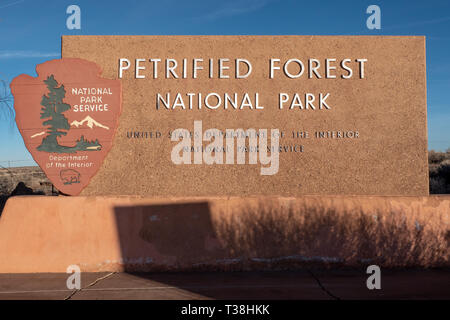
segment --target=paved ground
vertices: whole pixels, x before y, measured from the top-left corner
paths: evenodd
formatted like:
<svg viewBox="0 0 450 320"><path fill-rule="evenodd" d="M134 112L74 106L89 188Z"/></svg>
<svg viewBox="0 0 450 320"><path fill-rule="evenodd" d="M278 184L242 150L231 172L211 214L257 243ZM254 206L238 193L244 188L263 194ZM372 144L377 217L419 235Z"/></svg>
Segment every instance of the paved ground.
<svg viewBox="0 0 450 320"><path fill-rule="evenodd" d="M366 286L367 276L364 271L325 271L302 271L203 273L153 273L139 274L117 273L113 274L103 273L85 273L81 275L82 289L78 291L68 290L66 286L67 274L0 274L0 299L336 299L450 299L450 270L412 270L402 271L382 270L381 282L382 290L368 290Z"/></svg>

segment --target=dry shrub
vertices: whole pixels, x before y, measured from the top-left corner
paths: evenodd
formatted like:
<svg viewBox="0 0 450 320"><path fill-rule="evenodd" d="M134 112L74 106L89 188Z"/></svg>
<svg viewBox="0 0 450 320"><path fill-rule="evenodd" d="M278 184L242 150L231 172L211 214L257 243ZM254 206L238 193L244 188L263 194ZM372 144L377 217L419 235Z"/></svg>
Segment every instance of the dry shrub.
<svg viewBox="0 0 450 320"><path fill-rule="evenodd" d="M430 182L430 193L435 194L450 194L450 160L445 160L437 164L430 164L429 168Z"/></svg>
<svg viewBox="0 0 450 320"><path fill-rule="evenodd" d="M428 155L429 169L429 178L430 194L450 194L450 150L447 150L447 152L438 152L431 150Z"/></svg>
<svg viewBox="0 0 450 320"><path fill-rule="evenodd" d="M445 160L446 158L446 153L442 152L438 152L433 150L430 150L428 153L428 160L429 164L438 164Z"/></svg>

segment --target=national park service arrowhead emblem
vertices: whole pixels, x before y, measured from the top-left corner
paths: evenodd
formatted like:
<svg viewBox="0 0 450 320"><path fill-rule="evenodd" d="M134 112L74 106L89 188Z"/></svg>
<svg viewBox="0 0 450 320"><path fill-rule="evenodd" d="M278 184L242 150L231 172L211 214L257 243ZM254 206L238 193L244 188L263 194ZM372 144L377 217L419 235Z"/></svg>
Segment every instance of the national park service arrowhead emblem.
<svg viewBox="0 0 450 320"><path fill-rule="evenodd" d="M121 111L121 81L101 78L101 68L93 62L75 58L64 58L45 62L36 67L38 77L32 77L28 75L20 75L11 82L11 90L14 97L14 105L16 116L16 123L28 150L50 180L58 190L67 195L78 195L100 168L105 157L112 146Z"/></svg>

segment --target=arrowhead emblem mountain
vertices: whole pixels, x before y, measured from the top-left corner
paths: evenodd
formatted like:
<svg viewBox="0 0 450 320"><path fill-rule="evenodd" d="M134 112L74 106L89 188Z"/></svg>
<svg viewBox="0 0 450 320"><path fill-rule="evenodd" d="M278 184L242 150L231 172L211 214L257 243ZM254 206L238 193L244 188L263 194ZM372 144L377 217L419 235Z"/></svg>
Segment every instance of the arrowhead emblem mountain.
<svg viewBox="0 0 450 320"><path fill-rule="evenodd" d="M86 124L86 126L92 129L94 128L92 127L98 127L103 128L107 130L110 128L98 122L88 115L83 120L79 121L75 120L70 123L70 125L75 127L77 128Z"/></svg>

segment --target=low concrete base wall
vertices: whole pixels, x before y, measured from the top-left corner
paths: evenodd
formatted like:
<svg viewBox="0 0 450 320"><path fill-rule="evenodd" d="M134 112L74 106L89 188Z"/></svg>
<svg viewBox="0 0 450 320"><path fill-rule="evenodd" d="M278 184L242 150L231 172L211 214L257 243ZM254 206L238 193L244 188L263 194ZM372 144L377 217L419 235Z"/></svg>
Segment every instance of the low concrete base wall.
<svg viewBox="0 0 450 320"><path fill-rule="evenodd" d="M21 196L8 199L0 222L0 273L65 272L69 265L78 265L84 271L137 271L261 269L290 268L321 264L336 266L352 266L377 264L387 267L435 267L450 266L449 244L450 240L450 196L410 197L308 196L297 198L181 198L156 199L133 197L61 197Z"/></svg>

